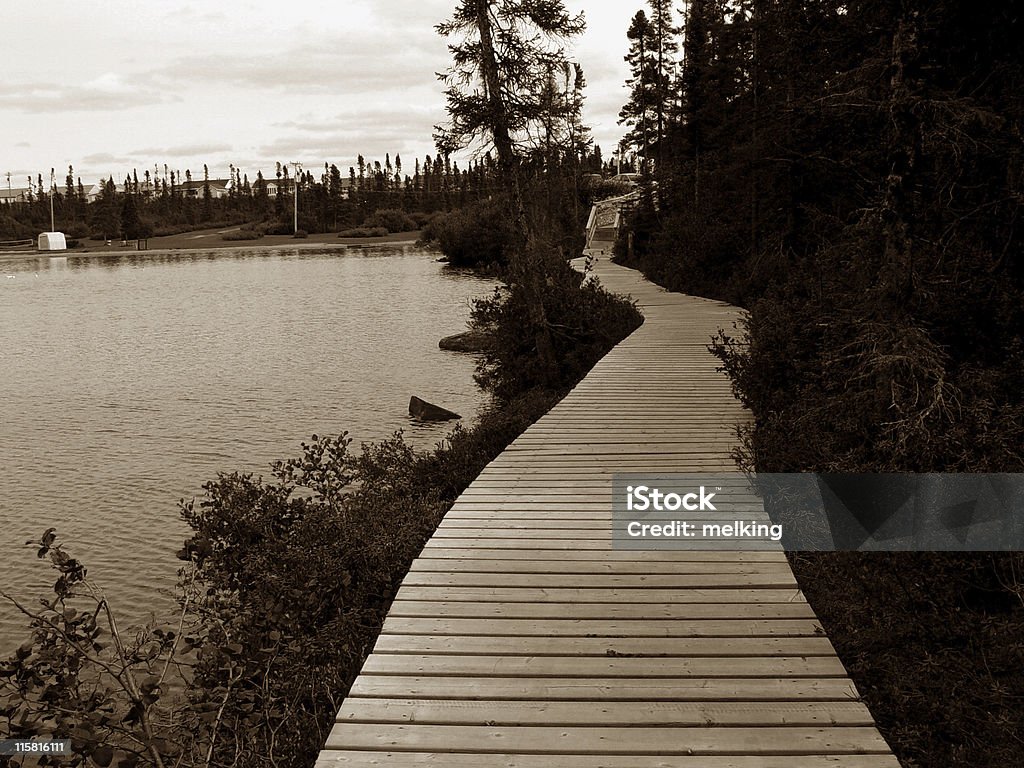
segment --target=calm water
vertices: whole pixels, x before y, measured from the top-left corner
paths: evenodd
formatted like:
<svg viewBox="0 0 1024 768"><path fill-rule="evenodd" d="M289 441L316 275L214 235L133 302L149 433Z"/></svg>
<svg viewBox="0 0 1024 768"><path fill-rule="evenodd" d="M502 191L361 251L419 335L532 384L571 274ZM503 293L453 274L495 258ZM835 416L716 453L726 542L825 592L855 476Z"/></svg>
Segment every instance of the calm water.
<svg viewBox="0 0 1024 768"><path fill-rule="evenodd" d="M52 585L51 572L22 544L52 526L106 590L113 606L134 622L173 607L163 592L173 585L178 564L172 555L188 532L175 507L178 498L199 495L201 484L222 470L267 473L270 461L299 454L299 442L317 434L351 433L356 443L381 439L401 428L416 446L429 449L452 425L415 425L406 414L411 393L471 417L484 401L472 382L473 359L437 349L438 338L465 329L471 299L489 293L490 282L450 272L413 246L321 250L221 250L180 254L0 261L0 587L32 602ZM6 602L0 604L0 652L25 638L24 622Z"/></svg>

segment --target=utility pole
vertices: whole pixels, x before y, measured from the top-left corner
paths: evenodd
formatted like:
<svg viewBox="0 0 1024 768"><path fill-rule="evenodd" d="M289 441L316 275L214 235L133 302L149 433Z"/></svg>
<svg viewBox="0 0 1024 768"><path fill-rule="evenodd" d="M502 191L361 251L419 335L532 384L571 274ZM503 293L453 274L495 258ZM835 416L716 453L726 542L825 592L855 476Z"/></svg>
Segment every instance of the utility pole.
<svg viewBox="0 0 1024 768"><path fill-rule="evenodd" d="M294 203L293 235L298 232L298 186L299 176L302 167L300 163L294 161L290 164L293 166Z"/></svg>
<svg viewBox="0 0 1024 768"><path fill-rule="evenodd" d="M55 169L51 167L51 185L49 197L50 206L51 224L50 232L55 232L54 206L54 196L56 188L55 173Z"/></svg>

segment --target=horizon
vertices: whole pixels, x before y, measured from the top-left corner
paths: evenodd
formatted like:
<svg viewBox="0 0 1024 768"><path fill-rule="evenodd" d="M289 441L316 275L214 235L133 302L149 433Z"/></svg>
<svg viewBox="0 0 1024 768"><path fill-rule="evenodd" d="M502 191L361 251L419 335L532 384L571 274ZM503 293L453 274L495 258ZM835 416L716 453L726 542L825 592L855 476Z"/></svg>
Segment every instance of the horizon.
<svg viewBox="0 0 1024 768"><path fill-rule="evenodd" d="M7 119L0 123L0 143L6 150L0 169L0 184L19 190L53 170L58 190L63 189L69 163L85 187L111 176L120 185L131 172L190 170L194 180L207 164L211 178L227 178L232 164L252 182L258 171L273 173L276 163L299 162L315 176L326 161L346 173L360 154L370 161L403 156L403 175L412 175L412 160L437 155L432 139L433 126L446 120L442 83L434 76L451 63L445 42L432 28L452 13L454 1L426 0L411 8L399 0L358 0L341 11L318 0L295 0L284 13L266 3L254 8L239 0L227 0L211 11L195 0L157 0L143 9L123 0L85 7L64 0L46 6L19 6L10 17L9 63L0 90L0 105ZM567 47L568 56L582 65L587 82L584 118L605 158L611 158L624 131L617 123L618 111L626 100L626 30L631 16L646 3L603 5L567 0L568 11L585 13L588 29ZM463 169L477 153L465 151L452 156ZM40 55L38 40L45 40L58 55Z"/></svg>

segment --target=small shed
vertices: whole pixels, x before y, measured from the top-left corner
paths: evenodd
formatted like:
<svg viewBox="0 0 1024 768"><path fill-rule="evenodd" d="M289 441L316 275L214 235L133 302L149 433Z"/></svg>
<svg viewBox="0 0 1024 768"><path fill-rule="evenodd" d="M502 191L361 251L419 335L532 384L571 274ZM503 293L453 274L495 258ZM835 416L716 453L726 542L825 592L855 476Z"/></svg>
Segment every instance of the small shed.
<svg viewBox="0 0 1024 768"><path fill-rule="evenodd" d="M38 241L38 251L62 251L67 249L66 239L64 233L60 232L45 232L40 234Z"/></svg>

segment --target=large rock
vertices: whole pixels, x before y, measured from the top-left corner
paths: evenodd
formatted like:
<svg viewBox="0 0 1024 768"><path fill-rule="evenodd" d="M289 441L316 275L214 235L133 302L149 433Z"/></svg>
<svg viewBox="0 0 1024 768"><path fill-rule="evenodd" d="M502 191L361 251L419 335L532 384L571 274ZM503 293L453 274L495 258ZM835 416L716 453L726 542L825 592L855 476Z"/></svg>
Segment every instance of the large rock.
<svg viewBox="0 0 1024 768"><path fill-rule="evenodd" d="M441 349L452 351L472 353L479 353L484 352L491 348L493 341L491 335L486 332L477 330L471 330L456 334L442 338L438 344Z"/></svg>
<svg viewBox="0 0 1024 768"><path fill-rule="evenodd" d="M412 417L421 421L443 421L462 418L459 414L425 401L415 396L412 396L409 405L409 412Z"/></svg>

